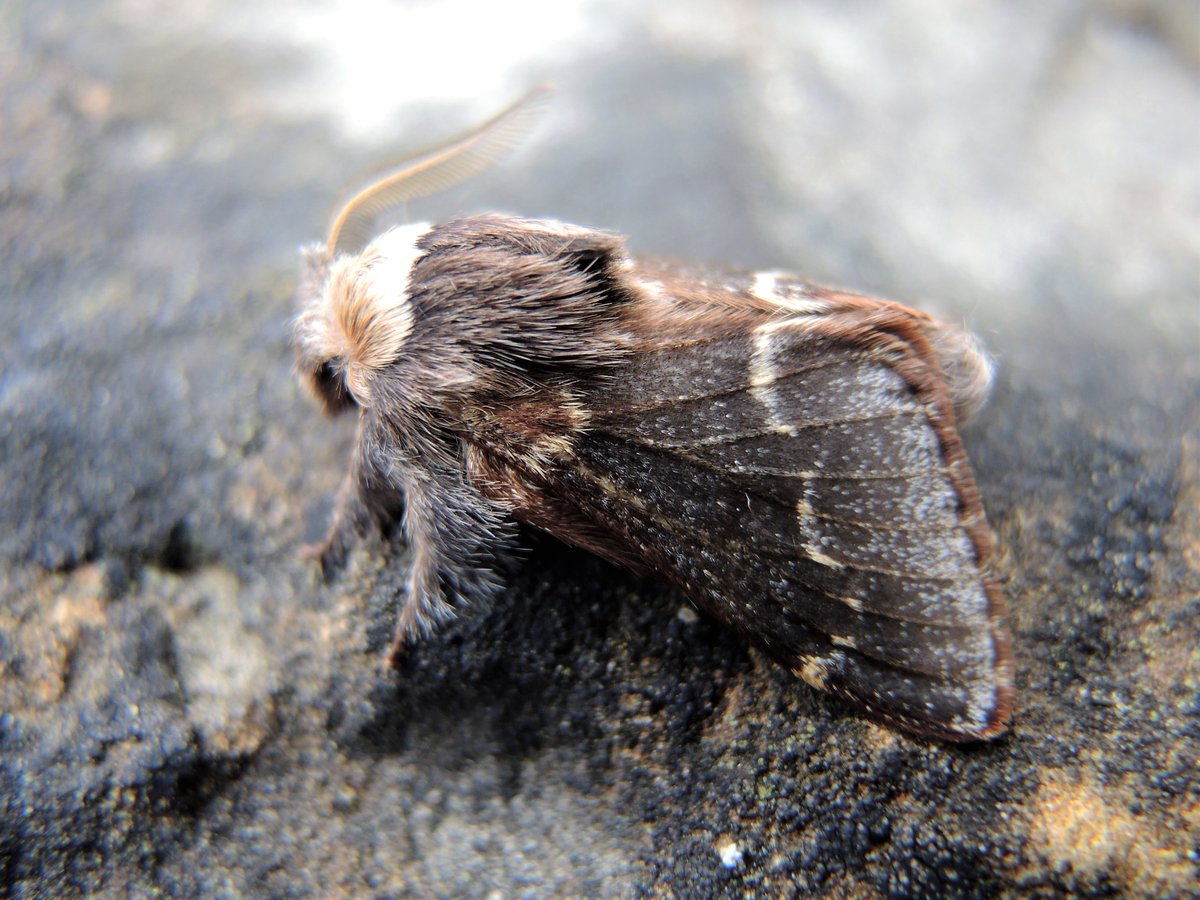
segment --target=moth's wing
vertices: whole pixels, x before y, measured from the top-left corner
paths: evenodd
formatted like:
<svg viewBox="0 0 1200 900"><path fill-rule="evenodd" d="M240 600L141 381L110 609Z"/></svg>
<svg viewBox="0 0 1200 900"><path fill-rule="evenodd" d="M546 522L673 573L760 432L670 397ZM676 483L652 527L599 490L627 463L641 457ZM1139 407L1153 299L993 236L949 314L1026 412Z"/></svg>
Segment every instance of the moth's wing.
<svg viewBox="0 0 1200 900"><path fill-rule="evenodd" d="M777 278L744 291L716 274L648 276L644 268L623 326L636 343L627 363L599 377L496 405L467 460L477 479L503 494L519 518L613 560L668 577L691 595L696 602L809 683L859 705L878 719L924 734L957 741L991 737L1005 729L1012 707L1012 662L1002 597L989 571L990 539L972 476L955 428L955 408L970 373L946 371L940 360L952 352L959 368L963 357L945 327L893 303L820 290Z"/></svg>
<svg viewBox="0 0 1200 900"><path fill-rule="evenodd" d="M649 530L641 542L659 547L657 563L706 607L811 684L851 700L874 715L916 731L947 738L987 737L1004 729L1011 710L1012 668L1001 595L988 570L990 540L970 469L954 427L953 388L944 378L936 350L940 326L893 304L776 283L755 293L784 306L755 326L637 354L628 376L592 399L603 412L576 448L575 478L608 480L627 495L602 511L618 522L629 505L640 512L630 531Z"/></svg>
<svg viewBox="0 0 1200 900"><path fill-rule="evenodd" d="M657 311L653 332L628 365L585 394L590 420L559 459L545 486L518 514L541 527L620 562L652 568L678 584L703 607L812 685L853 702L883 721L923 734L959 741L989 737L1005 730L1012 706L1012 664L1002 596L988 569L990 539L970 470L954 427L953 393L937 361L938 324L896 305L851 295L821 294L803 284L793 290L793 304L761 315L740 302L706 319L701 305Z"/></svg>

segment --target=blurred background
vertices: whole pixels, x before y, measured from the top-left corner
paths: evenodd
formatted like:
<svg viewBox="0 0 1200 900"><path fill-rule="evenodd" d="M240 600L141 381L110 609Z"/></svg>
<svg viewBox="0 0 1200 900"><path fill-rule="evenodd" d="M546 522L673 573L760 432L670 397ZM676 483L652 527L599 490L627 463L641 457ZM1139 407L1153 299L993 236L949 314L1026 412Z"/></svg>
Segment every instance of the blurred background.
<svg viewBox="0 0 1200 900"><path fill-rule="evenodd" d="M1108 297L1143 316L1155 316L1196 261L1198 28L1194 3L1121 0L1037 4L905 2L508 2L290 2L266 4L103 1L6 4L5 123L9 198L57 178L62 190L120 193L106 221L168 240L205 239L195 265L206 268L228 248L286 250L320 232L335 189L366 166L471 126L542 80L558 86L551 117L518 158L452 198L440 198L413 213L433 215L492 206L606 227L630 235L638 251L713 258L733 264L785 266L905 298L953 297L960 306L1046 307L1046 285L1076 282L1062 292ZM58 115L89 134L82 147L24 148L38 122ZM150 267L156 246L135 246Z"/></svg>

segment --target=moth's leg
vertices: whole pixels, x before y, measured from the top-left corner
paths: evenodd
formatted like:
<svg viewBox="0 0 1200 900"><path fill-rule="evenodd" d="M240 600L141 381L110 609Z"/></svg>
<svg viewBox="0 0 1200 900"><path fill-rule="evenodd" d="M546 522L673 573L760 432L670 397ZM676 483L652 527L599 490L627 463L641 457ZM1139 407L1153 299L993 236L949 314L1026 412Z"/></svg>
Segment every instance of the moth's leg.
<svg viewBox="0 0 1200 900"><path fill-rule="evenodd" d="M318 559L323 573L327 576L343 566L353 545L367 535L381 532L400 519L404 508L403 489L377 470L364 440L366 425L361 422L353 459L339 490L328 530L320 542L302 547L301 556Z"/></svg>
<svg viewBox="0 0 1200 900"><path fill-rule="evenodd" d="M435 472L425 468L413 467L405 476L404 533L411 552L411 569L408 581L408 594L399 616L391 650L393 663L403 654L407 642L433 631L436 625L454 617L456 603L489 599L501 585L491 565L508 540L505 512L482 496L467 481L461 469Z"/></svg>

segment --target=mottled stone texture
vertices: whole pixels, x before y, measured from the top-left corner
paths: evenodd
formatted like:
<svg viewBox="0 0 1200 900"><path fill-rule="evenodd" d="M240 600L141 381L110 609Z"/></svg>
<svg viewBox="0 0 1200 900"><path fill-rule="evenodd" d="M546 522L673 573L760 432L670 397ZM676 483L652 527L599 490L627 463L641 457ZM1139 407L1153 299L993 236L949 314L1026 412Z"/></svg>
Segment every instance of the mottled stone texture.
<svg viewBox="0 0 1200 900"><path fill-rule="evenodd" d="M316 4L277 5L279 19L254 18L240 3L10 2L0 14L0 881L14 896L95 892L308 895L770 894L1194 893L1200 872L1200 15L1193 3L776 3L600 4L507 5L511 30L461 50L456 3L385 7L396 46L336 34ZM325 424L291 382L288 330L295 246L319 237L336 187L367 163L454 132L546 76L560 87L548 127L517 160L468 187L413 209L414 218L490 209L554 216L629 234L636 251L792 270L937 309L982 333L999 360L997 392L965 436L999 544L1015 639L1019 711L1011 735L985 747L931 745L867 722L741 646L669 592L533 535L498 604L472 610L387 675L380 666L406 561L403 547L363 547L342 579L323 585L296 551L321 531L351 438L348 423ZM331 109L364 99L338 68L373 57L400 110L388 135L342 130ZM437 66L417 78L398 65L417 57Z"/></svg>

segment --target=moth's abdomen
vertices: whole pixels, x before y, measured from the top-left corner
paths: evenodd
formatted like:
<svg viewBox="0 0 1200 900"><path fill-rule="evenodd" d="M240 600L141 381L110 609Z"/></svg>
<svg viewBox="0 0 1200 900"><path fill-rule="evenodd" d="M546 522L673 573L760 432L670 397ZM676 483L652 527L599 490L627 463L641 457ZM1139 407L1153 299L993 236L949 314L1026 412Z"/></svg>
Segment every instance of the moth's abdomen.
<svg viewBox="0 0 1200 900"><path fill-rule="evenodd" d="M993 364L974 335L966 331L939 323L932 323L925 329L946 383L958 423L962 424L969 419L984 405L990 389L994 373Z"/></svg>

